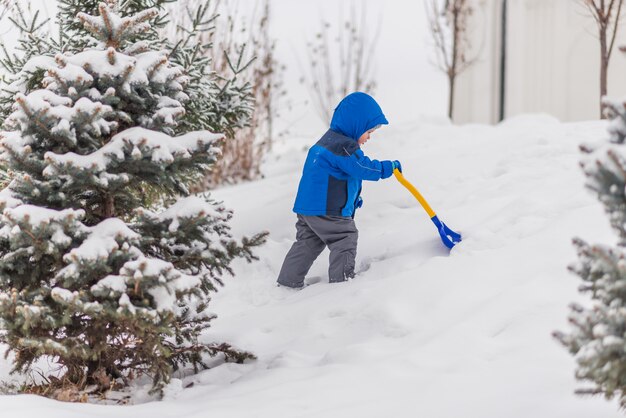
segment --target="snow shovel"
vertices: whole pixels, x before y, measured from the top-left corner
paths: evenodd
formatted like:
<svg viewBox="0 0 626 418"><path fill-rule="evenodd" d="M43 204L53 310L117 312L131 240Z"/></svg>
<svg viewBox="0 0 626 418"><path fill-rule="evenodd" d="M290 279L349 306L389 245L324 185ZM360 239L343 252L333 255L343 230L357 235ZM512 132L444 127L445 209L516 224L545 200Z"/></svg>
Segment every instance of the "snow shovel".
<svg viewBox="0 0 626 418"><path fill-rule="evenodd" d="M396 178L403 186L409 190L418 201L427 213L436 227L444 245L450 249L455 245L461 241L461 235L451 230L441 221L440 221L435 213L428 203L416 188L408 181L404 177L400 171L396 168L393 173Z"/></svg>

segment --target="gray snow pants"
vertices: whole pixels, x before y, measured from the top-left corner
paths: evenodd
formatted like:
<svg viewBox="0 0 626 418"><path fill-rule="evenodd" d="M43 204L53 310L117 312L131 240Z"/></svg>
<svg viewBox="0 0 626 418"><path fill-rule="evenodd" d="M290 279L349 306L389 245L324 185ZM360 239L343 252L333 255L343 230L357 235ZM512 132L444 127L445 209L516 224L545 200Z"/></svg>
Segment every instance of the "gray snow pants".
<svg viewBox="0 0 626 418"><path fill-rule="evenodd" d="M344 281L348 278L354 277L355 262L358 234L354 219L349 217L331 216L305 216L298 214L296 226L296 241L289 251L284 261L277 281L280 285L291 287L303 287L304 279L313 263L327 245L330 251L329 264L329 281L332 283Z"/></svg>

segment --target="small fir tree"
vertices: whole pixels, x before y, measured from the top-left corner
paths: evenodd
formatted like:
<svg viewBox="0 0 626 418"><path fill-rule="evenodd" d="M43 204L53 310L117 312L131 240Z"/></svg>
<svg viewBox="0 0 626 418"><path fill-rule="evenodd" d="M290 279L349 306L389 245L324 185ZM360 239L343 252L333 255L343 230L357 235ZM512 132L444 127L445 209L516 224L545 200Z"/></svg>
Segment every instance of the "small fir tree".
<svg viewBox="0 0 626 418"><path fill-rule="evenodd" d="M14 371L24 372L43 355L53 357L66 371L64 380L79 386L119 380L127 383L129 376L145 373L153 378L153 390L160 390L175 370L184 365L203 367L205 355L225 354L226 358L241 361L251 356L224 343L201 343L198 337L215 316L207 311L210 292L214 291L236 256L252 260L251 248L264 242L265 233L238 242L230 236L228 223L232 213L206 196L190 196L188 190L216 161L223 135L189 128L208 124L190 118L185 105L192 99L187 92L192 81L184 67L171 61L172 53L154 35L153 22L160 22L158 8L123 10L112 0L97 5L98 14L75 13L82 26L66 27L65 41L75 39L71 47L63 48L54 57L32 55L6 91L18 92L1 134L2 159L14 174L11 183L0 194L0 322L5 330L0 339L14 355ZM84 2L64 1L60 16ZM124 7L141 2L125 0Z"/></svg>
<svg viewBox="0 0 626 418"><path fill-rule="evenodd" d="M592 146L587 145L580 147L585 154L581 165L587 178L586 186L595 193L605 209L612 227L618 236L617 246L591 245L580 239L573 240L580 260L569 268L583 280L580 291L591 295L592 304L586 307L576 304L571 304L569 320L573 328L570 333L554 332L555 337L574 355L577 364L576 378L593 385L577 390L577 394L603 394L608 400L617 397L622 407L626 408L626 145L626 100L604 100L609 120L609 140Z"/></svg>

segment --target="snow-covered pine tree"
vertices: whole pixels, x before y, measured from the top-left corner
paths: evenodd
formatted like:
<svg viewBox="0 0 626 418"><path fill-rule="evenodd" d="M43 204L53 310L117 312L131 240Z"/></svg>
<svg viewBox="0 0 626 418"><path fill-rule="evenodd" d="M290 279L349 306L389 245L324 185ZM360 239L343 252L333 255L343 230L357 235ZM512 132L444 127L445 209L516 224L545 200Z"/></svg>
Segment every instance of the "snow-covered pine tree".
<svg viewBox="0 0 626 418"><path fill-rule="evenodd" d="M181 66L187 77L185 93L190 99L183 103L186 112L178 121L174 129L179 133L204 129L225 133L231 138L235 131L248 125L253 111L253 99L250 84L238 76L247 69L250 63L242 60L242 56L229 58L231 74L229 78L226 73L216 74L208 52L214 47L210 40L215 28L215 16L211 15L211 0L202 1L194 11L187 11L191 17L186 25L176 33L183 36L171 39L163 35L170 23L165 6L179 0L126 0L109 2L121 17L131 16L153 7L160 12L148 18L149 29L135 34L134 45L135 50L128 53L138 53L146 49L167 51L170 62ZM36 57L53 57L58 53L78 53L99 43L76 17L80 12L96 16L101 0L57 0L58 12L55 20L59 28L58 36L52 36L46 32L47 22L36 11L31 17L16 3L16 16L11 20L21 33L16 52L8 52L4 45L0 45L4 55L0 62L12 84L0 88L0 119L4 119L11 113L15 93L25 88L34 89L41 86L45 70L45 62Z"/></svg>
<svg viewBox="0 0 626 418"><path fill-rule="evenodd" d="M581 292L590 294L593 303L586 307L576 304L571 304L569 319L573 329L569 333L555 332L555 337L571 352L577 363L576 376L580 381L591 382L591 386L576 390L580 394L603 394L608 400L617 397L622 407L626 409L626 101L604 99L609 120L609 140L593 145L582 145L581 149L585 156L580 164L587 178L586 186L595 193L605 209L612 227L618 236L617 246L591 245L581 239L573 240L580 260L569 268L582 279Z"/></svg>
<svg viewBox="0 0 626 418"><path fill-rule="evenodd" d="M188 189L217 160L222 136L205 130L181 132L179 121L185 118L190 79L181 66L170 61L168 51L151 48L159 43L145 41L159 10L152 8L121 16L114 0L98 4L98 14L79 13L75 15L90 34L83 51L59 53L54 57L33 56L23 65L25 74L18 74L10 87L19 92L1 135L2 158L14 174L11 183L0 194L0 324L5 329L0 338L14 355L14 371L25 371L41 356L50 356L66 369L64 381L80 386L106 381L128 381L129 376L150 375L156 391L169 381L172 372L183 365L204 366L203 358L220 353L239 361L251 356L224 343L203 343L197 338L215 316L207 311L210 292L214 291L234 258L254 259L250 249L264 241L265 233L237 242L229 233L230 210L204 196L189 196ZM41 80L33 82L35 71L41 71ZM147 198L150 192L159 199Z"/></svg>

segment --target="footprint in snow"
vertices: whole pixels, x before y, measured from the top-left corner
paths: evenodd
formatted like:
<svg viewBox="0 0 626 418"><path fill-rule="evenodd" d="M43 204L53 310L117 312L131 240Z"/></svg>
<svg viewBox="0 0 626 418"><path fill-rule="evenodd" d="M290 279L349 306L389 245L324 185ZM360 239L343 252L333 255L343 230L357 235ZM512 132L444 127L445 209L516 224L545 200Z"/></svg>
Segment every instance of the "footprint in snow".
<svg viewBox="0 0 626 418"><path fill-rule="evenodd" d="M320 276L315 276L313 277L305 278L304 283L306 288L307 285L308 286L322 282L322 277Z"/></svg>

